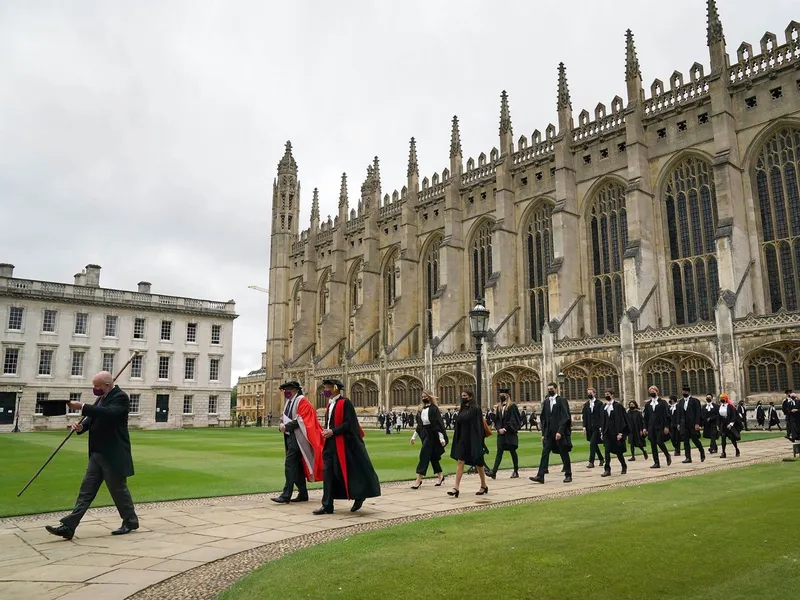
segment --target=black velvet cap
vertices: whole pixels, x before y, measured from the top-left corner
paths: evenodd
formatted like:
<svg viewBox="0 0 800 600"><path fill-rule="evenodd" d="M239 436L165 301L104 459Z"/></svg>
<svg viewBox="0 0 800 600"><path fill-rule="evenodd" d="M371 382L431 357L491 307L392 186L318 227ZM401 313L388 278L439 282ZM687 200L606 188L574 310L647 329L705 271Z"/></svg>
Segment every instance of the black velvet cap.
<svg viewBox="0 0 800 600"><path fill-rule="evenodd" d="M68 400L44 400L38 402L42 407L42 415L47 417L58 416L62 416L67 414L67 408Z"/></svg>
<svg viewBox="0 0 800 600"><path fill-rule="evenodd" d="M333 385L337 386L340 391L344 389L344 383L337 379L324 379L322 382L323 385Z"/></svg>
<svg viewBox="0 0 800 600"><path fill-rule="evenodd" d="M302 391L302 388L299 382L295 381L287 381L279 386L279 389L283 390L292 388L295 389Z"/></svg>

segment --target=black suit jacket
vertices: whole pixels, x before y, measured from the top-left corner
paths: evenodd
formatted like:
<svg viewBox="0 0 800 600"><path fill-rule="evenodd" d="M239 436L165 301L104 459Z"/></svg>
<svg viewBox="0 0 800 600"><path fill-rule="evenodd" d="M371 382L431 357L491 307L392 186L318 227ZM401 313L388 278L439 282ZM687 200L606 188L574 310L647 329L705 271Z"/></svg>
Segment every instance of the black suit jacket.
<svg viewBox="0 0 800 600"><path fill-rule="evenodd" d="M550 397L544 398L541 414L541 430L542 436L561 449L568 451L572 449L571 436L571 415L567 401L559 396L556 396L556 402L552 412L550 408ZM559 441L555 440L556 433L560 433L563 438Z"/></svg>
<svg viewBox="0 0 800 600"><path fill-rule="evenodd" d="M88 450L90 455L94 452L101 454L107 461L115 474L120 477L128 477L134 475L134 471L128 427L128 418L130 403L129 396L116 385L97 405L84 405L82 411L84 417L82 433L88 430L89 434Z"/></svg>

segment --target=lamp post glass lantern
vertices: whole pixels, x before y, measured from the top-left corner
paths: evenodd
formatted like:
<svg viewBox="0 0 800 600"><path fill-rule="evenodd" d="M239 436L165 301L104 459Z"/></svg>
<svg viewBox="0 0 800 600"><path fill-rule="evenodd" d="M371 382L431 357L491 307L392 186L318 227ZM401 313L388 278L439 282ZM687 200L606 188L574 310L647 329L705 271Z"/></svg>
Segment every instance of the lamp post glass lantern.
<svg viewBox="0 0 800 600"><path fill-rule="evenodd" d="M483 304L483 299L477 299L475 307L469 312L471 330L476 343L476 402L478 407L482 407L482 342L488 330L489 312Z"/></svg>

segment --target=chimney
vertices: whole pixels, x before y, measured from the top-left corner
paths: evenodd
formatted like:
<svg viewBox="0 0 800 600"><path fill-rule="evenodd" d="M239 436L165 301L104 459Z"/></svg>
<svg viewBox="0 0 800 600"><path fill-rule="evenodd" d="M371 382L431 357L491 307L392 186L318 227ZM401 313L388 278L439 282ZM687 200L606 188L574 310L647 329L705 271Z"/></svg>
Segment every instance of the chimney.
<svg viewBox="0 0 800 600"><path fill-rule="evenodd" d="M138 284L138 292L141 293L147 294L151 293L151 282L141 281Z"/></svg>
<svg viewBox="0 0 800 600"><path fill-rule="evenodd" d="M0 277L4 277L11 278L13 277L13 273L15 266L11 264L7 263L0 263Z"/></svg>
<svg viewBox="0 0 800 600"><path fill-rule="evenodd" d="M85 274L85 285L91 287L99 287L100 272L101 268L100 265L90 264L85 267L86 276Z"/></svg>
<svg viewBox="0 0 800 600"><path fill-rule="evenodd" d="M74 277L74 285L83 286L87 285L86 284L86 275L85 271L81 271L81 272L75 274Z"/></svg>

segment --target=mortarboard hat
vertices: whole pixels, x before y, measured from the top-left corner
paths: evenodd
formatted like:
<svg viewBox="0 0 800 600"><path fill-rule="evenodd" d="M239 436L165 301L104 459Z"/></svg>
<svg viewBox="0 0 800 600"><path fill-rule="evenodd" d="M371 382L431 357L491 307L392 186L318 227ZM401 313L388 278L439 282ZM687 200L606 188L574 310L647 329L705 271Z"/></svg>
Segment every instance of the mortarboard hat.
<svg viewBox="0 0 800 600"><path fill-rule="evenodd" d="M344 383L337 379L324 379L322 382L323 385L333 385L337 386L340 391L344 389Z"/></svg>
<svg viewBox="0 0 800 600"><path fill-rule="evenodd" d="M67 415L67 408L68 400L42 400L38 402L42 408L42 415L47 417L62 416Z"/></svg>
<svg viewBox="0 0 800 600"><path fill-rule="evenodd" d="M288 389L296 389L302 391L302 388L299 382L295 381L287 381L279 386L279 389L283 390Z"/></svg>

